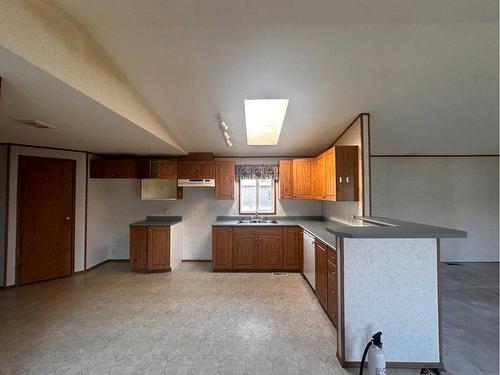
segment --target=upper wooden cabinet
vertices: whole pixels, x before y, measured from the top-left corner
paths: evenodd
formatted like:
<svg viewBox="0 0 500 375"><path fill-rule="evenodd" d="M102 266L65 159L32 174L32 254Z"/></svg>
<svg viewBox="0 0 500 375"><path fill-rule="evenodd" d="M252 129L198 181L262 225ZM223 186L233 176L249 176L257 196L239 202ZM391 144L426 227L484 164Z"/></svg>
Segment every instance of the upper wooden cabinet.
<svg viewBox="0 0 500 375"><path fill-rule="evenodd" d="M336 179L335 152L335 148L331 148L324 153L325 165L325 200L336 200L336 187L335 183Z"/></svg>
<svg viewBox="0 0 500 375"><path fill-rule="evenodd" d="M280 160L279 165L279 180L280 194L279 199L293 199L293 160Z"/></svg>
<svg viewBox="0 0 500 375"><path fill-rule="evenodd" d="M148 178L150 173L149 168L149 160L131 159L92 159L90 162L90 172L89 174L90 178Z"/></svg>
<svg viewBox="0 0 500 375"><path fill-rule="evenodd" d="M182 160L178 162L178 179L215 179L215 161L206 161L190 160L188 161Z"/></svg>
<svg viewBox="0 0 500 375"><path fill-rule="evenodd" d="M359 200L358 164L358 146L340 146L335 148L335 171L336 201L355 201Z"/></svg>
<svg viewBox="0 0 500 375"><path fill-rule="evenodd" d="M326 155L322 154L314 159L313 164L313 169L312 167L313 173L312 179L313 185L313 195L314 199L326 199L325 190L325 156Z"/></svg>
<svg viewBox="0 0 500 375"><path fill-rule="evenodd" d="M152 160L150 166L151 174L150 178L173 179L177 179L177 160Z"/></svg>
<svg viewBox="0 0 500 375"><path fill-rule="evenodd" d="M358 146L336 146L319 155L313 159L294 159L292 162L292 174L290 179L289 166L290 160L280 160L280 199L310 199L340 201L359 201L358 161ZM292 187L293 195L291 196L281 189L283 186L290 190L290 184Z"/></svg>
<svg viewBox="0 0 500 375"><path fill-rule="evenodd" d="M235 161L215 161L215 167L216 199L221 200L234 200L234 192L235 170Z"/></svg>
<svg viewBox="0 0 500 375"><path fill-rule="evenodd" d="M312 191L312 169L313 159L308 158L306 159L293 159L293 198L298 199L312 199L313 196Z"/></svg>

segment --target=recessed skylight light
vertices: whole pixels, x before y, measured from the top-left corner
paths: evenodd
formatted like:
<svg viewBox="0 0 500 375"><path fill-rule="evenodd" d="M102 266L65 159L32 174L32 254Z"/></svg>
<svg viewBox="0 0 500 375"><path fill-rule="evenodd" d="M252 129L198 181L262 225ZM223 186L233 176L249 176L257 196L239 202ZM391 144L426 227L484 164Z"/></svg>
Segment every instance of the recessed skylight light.
<svg viewBox="0 0 500 375"><path fill-rule="evenodd" d="M255 100L244 100L246 121L247 141L247 145L277 145L287 108L289 99L259 99Z"/></svg>

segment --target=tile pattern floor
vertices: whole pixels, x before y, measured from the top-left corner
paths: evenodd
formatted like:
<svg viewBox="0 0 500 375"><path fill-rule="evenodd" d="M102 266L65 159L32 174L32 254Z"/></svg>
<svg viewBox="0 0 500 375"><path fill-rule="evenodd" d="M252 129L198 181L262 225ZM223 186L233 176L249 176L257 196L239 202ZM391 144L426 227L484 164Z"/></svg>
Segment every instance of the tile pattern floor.
<svg viewBox="0 0 500 375"><path fill-rule="evenodd" d="M255 374L355 374L356 370L342 370L335 357L336 347L336 332L304 280L298 273L285 276L253 273L209 273L207 263L183 263L180 268L169 274L144 274L128 272L127 263L109 263L94 270L67 278L6 290L0 293L1 348L0 353L0 374ZM401 370L390 369L387 374L418 374L416 370ZM446 326L448 333L446 340L452 339L453 326ZM498 309L496 319L498 329Z"/></svg>

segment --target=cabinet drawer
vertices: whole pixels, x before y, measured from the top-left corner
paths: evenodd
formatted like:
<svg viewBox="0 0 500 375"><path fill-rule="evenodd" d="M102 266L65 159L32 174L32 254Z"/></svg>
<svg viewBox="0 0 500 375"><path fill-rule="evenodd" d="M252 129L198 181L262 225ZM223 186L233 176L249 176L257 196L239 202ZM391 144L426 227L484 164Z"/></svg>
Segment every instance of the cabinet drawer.
<svg viewBox="0 0 500 375"><path fill-rule="evenodd" d="M329 287L328 292L328 296L327 311L330 318L336 327L338 327L338 298L336 290L330 289Z"/></svg>
<svg viewBox="0 0 500 375"><path fill-rule="evenodd" d="M233 232L235 235L242 234L252 234L256 235L263 234L272 234L281 235L282 233L282 227L270 227L254 226L252 227L246 226L244 227L233 227Z"/></svg>
<svg viewBox="0 0 500 375"><path fill-rule="evenodd" d="M332 277L333 276L328 275L328 279L327 284L329 289L336 291L337 291L337 279Z"/></svg>
<svg viewBox="0 0 500 375"><path fill-rule="evenodd" d="M328 248L327 256L329 261L336 265L337 258L336 251L330 248Z"/></svg>
<svg viewBox="0 0 500 375"><path fill-rule="evenodd" d="M328 266L328 275L334 279L335 280L337 280L337 268L335 264L334 264L330 261L327 262Z"/></svg>

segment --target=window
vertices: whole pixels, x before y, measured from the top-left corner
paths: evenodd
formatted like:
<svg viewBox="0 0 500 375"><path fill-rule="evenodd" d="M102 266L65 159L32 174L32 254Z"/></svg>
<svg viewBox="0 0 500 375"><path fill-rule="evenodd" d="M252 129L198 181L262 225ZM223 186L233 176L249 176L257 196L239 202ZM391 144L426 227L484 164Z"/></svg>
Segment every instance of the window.
<svg viewBox="0 0 500 375"><path fill-rule="evenodd" d="M242 179L239 184L240 188L239 200L240 214L264 213L273 214L275 213L275 182L271 179Z"/></svg>

